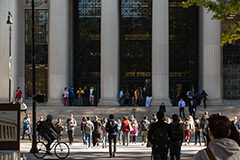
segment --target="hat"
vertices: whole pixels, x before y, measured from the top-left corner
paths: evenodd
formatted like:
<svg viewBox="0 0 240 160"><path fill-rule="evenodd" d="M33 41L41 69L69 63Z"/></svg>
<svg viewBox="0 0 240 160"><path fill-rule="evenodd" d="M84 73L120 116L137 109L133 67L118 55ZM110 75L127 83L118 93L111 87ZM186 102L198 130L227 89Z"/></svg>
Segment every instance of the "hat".
<svg viewBox="0 0 240 160"><path fill-rule="evenodd" d="M132 116L131 114L130 118L134 118L133 114Z"/></svg>

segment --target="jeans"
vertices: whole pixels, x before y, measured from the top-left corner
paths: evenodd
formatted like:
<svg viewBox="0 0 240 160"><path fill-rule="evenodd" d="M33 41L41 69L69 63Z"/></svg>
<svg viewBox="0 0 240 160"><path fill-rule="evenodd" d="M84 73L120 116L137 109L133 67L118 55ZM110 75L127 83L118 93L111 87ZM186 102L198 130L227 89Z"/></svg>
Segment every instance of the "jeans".
<svg viewBox="0 0 240 160"><path fill-rule="evenodd" d="M174 160L174 157L176 157L176 160L180 160L180 156L182 141L181 140L179 141L171 141L170 144L170 154L171 160Z"/></svg>
<svg viewBox="0 0 240 160"><path fill-rule="evenodd" d="M83 138L82 136L83 142L85 144L87 144L87 140L85 135L86 135L84 131L82 133Z"/></svg>
<svg viewBox="0 0 240 160"><path fill-rule="evenodd" d="M123 140L123 145L125 145L125 137L127 141L127 145L129 145L130 133L131 132L123 132L122 138Z"/></svg>
<svg viewBox="0 0 240 160"><path fill-rule="evenodd" d="M22 141L25 137L26 132L24 131L28 130L29 141L30 140L32 139L31 132L31 128L30 127L28 128L24 127L23 130L23 132Z"/></svg>
<svg viewBox="0 0 240 160"><path fill-rule="evenodd" d="M117 140L119 140L119 143L122 143L122 133L118 133Z"/></svg>
<svg viewBox="0 0 240 160"><path fill-rule="evenodd" d="M69 143L72 144L72 143L74 140L73 141L74 137L74 130L68 130L67 133L68 133Z"/></svg>
<svg viewBox="0 0 240 160"><path fill-rule="evenodd" d="M179 110L179 115L184 121L185 117L184 107L180 107Z"/></svg>
<svg viewBox="0 0 240 160"><path fill-rule="evenodd" d="M104 147L108 146L107 145L107 136L108 134L107 133L103 133L102 135L103 141L102 140L103 146Z"/></svg>
<svg viewBox="0 0 240 160"><path fill-rule="evenodd" d="M142 142L147 143L147 131L141 131L142 141Z"/></svg>
<svg viewBox="0 0 240 160"><path fill-rule="evenodd" d="M116 136L118 135L110 135L108 136L109 140L109 149L110 157L112 157L112 141L114 144L114 149L113 153L116 153Z"/></svg>
<svg viewBox="0 0 240 160"><path fill-rule="evenodd" d="M51 143L57 138L51 133L44 133L43 132L42 137L44 137L44 139L48 142L46 146L48 152L49 150L50 152L50 147Z"/></svg>
<svg viewBox="0 0 240 160"><path fill-rule="evenodd" d="M92 133L87 134L89 133L85 133L85 139L87 142L88 149L89 148L91 148L91 143L92 137Z"/></svg>

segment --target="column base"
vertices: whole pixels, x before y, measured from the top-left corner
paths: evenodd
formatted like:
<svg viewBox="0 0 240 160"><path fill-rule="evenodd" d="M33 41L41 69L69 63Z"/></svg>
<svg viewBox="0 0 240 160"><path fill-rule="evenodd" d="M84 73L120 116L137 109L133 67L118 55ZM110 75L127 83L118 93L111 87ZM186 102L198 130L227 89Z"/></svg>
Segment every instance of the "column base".
<svg viewBox="0 0 240 160"><path fill-rule="evenodd" d="M209 106L215 106L220 107L224 106L223 101L222 99L217 99L209 98L208 100L207 98L206 105ZM203 101L201 104L203 105Z"/></svg>
<svg viewBox="0 0 240 160"><path fill-rule="evenodd" d="M64 104L62 99L48 99L47 105L52 106L63 106Z"/></svg>
<svg viewBox="0 0 240 160"><path fill-rule="evenodd" d="M99 101L98 106L119 106L119 102L117 98L111 99L107 98L109 99L105 98L107 99L104 98L101 98Z"/></svg>
<svg viewBox="0 0 240 160"><path fill-rule="evenodd" d="M172 105L169 98L163 98L161 99L153 98L151 104L149 105L154 106L160 106L163 101L165 105L168 106L172 106Z"/></svg>

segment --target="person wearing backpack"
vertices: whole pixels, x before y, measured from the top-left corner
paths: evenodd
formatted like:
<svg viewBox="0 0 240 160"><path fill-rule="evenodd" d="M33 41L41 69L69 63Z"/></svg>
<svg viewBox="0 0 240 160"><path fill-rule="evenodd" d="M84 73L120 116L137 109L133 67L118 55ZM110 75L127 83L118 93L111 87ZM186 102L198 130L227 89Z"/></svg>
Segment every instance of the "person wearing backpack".
<svg viewBox="0 0 240 160"><path fill-rule="evenodd" d="M92 133L94 129L94 126L90 119L90 117L87 117L87 120L84 125L84 130L83 131L85 134L85 139L87 143L86 146L87 144L87 149L91 149L91 145Z"/></svg>
<svg viewBox="0 0 240 160"><path fill-rule="evenodd" d="M180 155L181 149L183 138L183 127L181 123L179 123L179 118L177 114L173 114L172 117L173 121L170 125L171 132L170 141L170 154L171 160L174 160L174 157L176 157L176 160L180 160Z"/></svg>
<svg viewBox="0 0 240 160"><path fill-rule="evenodd" d="M148 116L144 116L144 120L141 121L141 126L140 124L141 128L140 126L141 129L142 143L143 146L146 142L147 144L147 132L150 126L150 122L148 120Z"/></svg>
<svg viewBox="0 0 240 160"><path fill-rule="evenodd" d="M236 142L234 140L227 138L230 135L231 131L231 123L229 119L225 116L223 116L211 115L209 119L208 118L209 125L208 123L209 131L208 129L209 135L209 136L211 140L207 148L199 151L196 156L194 160L209 160L207 159L214 160L239 160L240 158L240 148Z"/></svg>
<svg viewBox="0 0 240 160"><path fill-rule="evenodd" d="M109 148L110 158L115 157L116 153L116 142L117 134L120 130L119 129L118 123L114 120L114 116L115 115L111 114L110 113L108 121L106 125L105 129L108 133L109 144ZM114 150L112 153L112 141L114 144Z"/></svg>
<svg viewBox="0 0 240 160"><path fill-rule="evenodd" d="M153 145L152 150L154 158L154 160L167 160L168 150L168 146L169 142L168 138L171 137L170 126L166 123L164 121L164 113L160 111L158 111L157 114L158 121L156 123L152 123L150 126L150 128L148 134L148 139L151 143Z"/></svg>

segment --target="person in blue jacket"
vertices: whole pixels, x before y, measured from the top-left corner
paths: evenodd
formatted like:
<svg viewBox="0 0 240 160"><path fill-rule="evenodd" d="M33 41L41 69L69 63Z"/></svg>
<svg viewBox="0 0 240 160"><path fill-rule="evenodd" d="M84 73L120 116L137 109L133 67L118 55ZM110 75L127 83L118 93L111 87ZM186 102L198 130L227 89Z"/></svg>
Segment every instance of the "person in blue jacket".
<svg viewBox="0 0 240 160"><path fill-rule="evenodd" d="M118 124L114 119L114 116L115 115L111 114L110 113L108 121L106 125L105 129L108 133L109 144L109 148L110 158L115 157L116 151L116 142L117 134L120 130L120 128ZM112 153L112 141L114 144L114 150Z"/></svg>

